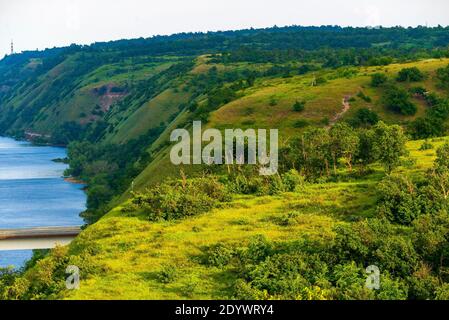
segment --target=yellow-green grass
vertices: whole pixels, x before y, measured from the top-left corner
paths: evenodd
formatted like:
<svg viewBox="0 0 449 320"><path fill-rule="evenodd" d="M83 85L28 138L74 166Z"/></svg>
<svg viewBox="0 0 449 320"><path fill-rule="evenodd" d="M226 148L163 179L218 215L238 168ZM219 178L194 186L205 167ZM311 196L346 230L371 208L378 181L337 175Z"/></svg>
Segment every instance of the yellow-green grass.
<svg viewBox="0 0 449 320"><path fill-rule="evenodd" d="M377 72L384 72L393 79L401 69L415 66L427 74L426 80L412 84L398 83L402 87L418 86L425 86L430 92L440 92L436 85L435 76L436 69L443 67L449 63L449 59L430 59L411 63L393 64L386 67L372 67L355 69L357 74L348 78L342 76L345 70L326 71L313 75L298 76L286 79L282 78L259 80L254 87L242 92L243 96L214 112L211 117L211 126L220 128L234 126L246 127L255 126L282 129L287 136L298 131L294 129L294 123L299 120L307 120L312 124L318 124L326 118L330 120L343 110L342 101L344 97L351 96L355 98L351 103L351 109L344 115L343 119L349 117L362 107L368 107L378 112L381 118L388 122L400 122L409 121L425 113L425 104L418 99L414 99L418 107L418 112L414 117L401 116L385 109L380 100L384 90L370 87L370 75ZM306 109L302 112L294 112L292 106L296 101L307 100ZM329 79L327 83L316 86L310 86L316 76L321 76ZM361 91L373 99L370 104L355 96Z"/></svg>
<svg viewBox="0 0 449 320"><path fill-rule="evenodd" d="M351 118L357 110L363 107L368 107L376 111L385 122L395 123L408 121L424 114L426 108L423 102L415 99L415 102L419 105L418 114L414 117L401 116L385 110L381 103L382 89L372 88L370 84L370 75L377 72L386 72L393 80L401 69L415 66L427 74L427 79L421 83L406 84L400 83L401 86L415 86L422 85L432 92L441 93L435 84L434 74L436 69L443 67L449 63L449 59L437 60L433 59L401 64L393 64L386 67L373 67L354 69L359 73L350 78L335 78L341 75L342 70L323 72L322 76L334 79L323 85L312 87L313 74L283 79L282 78L258 80L255 86L242 92L242 97L220 108L210 116L210 122L204 127L221 129L228 128L268 128L279 129L280 139L281 144L291 136L299 134L303 129L294 128L295 122L299 120L307 120L313 125L319 125L324 118L332 119L336 114L342 111L342 101L345 96L350 95L355 97L355 101L350 102L351 108L340 120ZM179 177L179 168L170 163L169 154L169 149L165 148L162 152L158 153L155 160L136 178L136 187L140 189L160 181L169 176ZM306 109L302 112L295 112L291 109L295 101L307 99ZM355 95L361 91L371 97L374 102L368 103ZM168 141L168 134L164 134L158 141L158 146ZM198 172L197 167L190 166L183 170L188 173ZM270 106L270 102L273 98L277 101L275 106Z"/></svg>
<svg viewBox="0 0 449 320"><path fill-rule="evenodd" d="M94 71L88 75L86 77L80 85L84 87L92 88L111 83L115 83L124 84L130 81L137 81L146 79L163 71L172 66L175 61L174 59L167 59L167 62L155 63L154 62L135 64L131 60L120 63L104 65Z"/></svg>
<svg viewBox="0 0 449 320"><path fill-rule="evenodd" d="M365 195L356 192L360 186L349 183L322 186L318 195L314 187L301 192L288 194L277 197L239 197L228 208L218 209L206 214L176 222L151 223L138 217L123 217L117 209L83 232L77 240L101 252L94 258L106 266L106 274L82 281L81 289L67 297L75 299L99 298L104 299L114 298L139 299L172 299L191 298L206 299L231 298L230 287L233 274L228 271L200 264L196 258L200 256L204 247L218 243L244 245L252 236L263 235L270 239L287 241L302 237L327 241L333 238L332 227L337 223L343 223L345 215L355 214L364 210L366 203ZM172 284L162 284L157 278L158 273L165 265L175 265L180 275ZM297 210L301 212L293 226L282 226L277 222L287 211ZM192 287L192 296L183 294L183 287L191 283L194 278L196 286Z"/></svg>
<svg viewBox="0 0 449 320"><path fill-rule="evenodd" d="M63 292L66 299L221 299L232 298L232 285L235 275L232 269L213 267L202 264L199 259L205 247L219 243L245 246L253 236L262 235L273 241L294 241L300 239L310 239L331 242L334 236L333 228L337 225L375 216L376 198L376 185L385 174L379 165L374 165L375 173L363 178L351 178L348 172L343 171L341 175L342 182L335 182L306 185L295 192L282 194L278 196L236 196L231 203L205 214L173 222L151 222L146 220L144 216L137 214L124 214L119 206L82 233L70 247L92 249L97 253L94 259L106 269L104 273L82 279L80 290ZM422 173L432 166L437 148L449 140L447 137L432 140L433 150L419 150L424 141L411 141L407 145L411 157L417 160L415 164L398 168L394 173L401 174L413 174ZM158 278L159 273L165 266L175 266L178 275L172 283L162 283ZM285 226L278 221L292 210L298 213L295 222Z"/></svg>
<svg viewBox="0 0 449 320"><path fill-rule="evenodd" d="M110 141L121 143L146 133L149 129L157 127L162 123L166 123L172 115L177 113L181 104L188 102L191 93L185 91L181 89L168 89L149 101L139 108L116 128L117 133L110 137Z"/></svg>

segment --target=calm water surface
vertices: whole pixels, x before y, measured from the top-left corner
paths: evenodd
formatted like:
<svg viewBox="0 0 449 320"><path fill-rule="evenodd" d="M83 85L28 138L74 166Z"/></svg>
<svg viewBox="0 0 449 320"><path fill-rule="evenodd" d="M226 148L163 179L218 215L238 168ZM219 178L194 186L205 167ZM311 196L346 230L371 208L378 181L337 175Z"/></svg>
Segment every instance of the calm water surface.
<svg viewBox="0 0 449 320"><path fill-rule="evenodd" d="M0 229L21 228L26 228L44 226L76 226L84 224L78 214L85 209L86 197L81 185L65 182L61 176L68 165L53 162L52 159L63 158L67 155L64 148L41 146L34 146L27 142L18 141L0 136ZM28 250L23 251L0 251L0 267L10 266L21 267L25 261L31 257L32 252Z"/></svg>

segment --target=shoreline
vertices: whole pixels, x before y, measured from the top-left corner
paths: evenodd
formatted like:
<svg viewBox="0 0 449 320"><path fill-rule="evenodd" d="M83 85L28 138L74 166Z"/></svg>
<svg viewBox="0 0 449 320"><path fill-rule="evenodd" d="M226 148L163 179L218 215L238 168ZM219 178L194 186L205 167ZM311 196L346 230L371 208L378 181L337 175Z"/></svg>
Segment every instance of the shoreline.
<svg viewBox="0 0 449 320"><path fill-rule="evenodd" d="M69 183L83 185L87 185L87 183L79 179L72 177L63 177L64 181L68 182Z"/></svg>

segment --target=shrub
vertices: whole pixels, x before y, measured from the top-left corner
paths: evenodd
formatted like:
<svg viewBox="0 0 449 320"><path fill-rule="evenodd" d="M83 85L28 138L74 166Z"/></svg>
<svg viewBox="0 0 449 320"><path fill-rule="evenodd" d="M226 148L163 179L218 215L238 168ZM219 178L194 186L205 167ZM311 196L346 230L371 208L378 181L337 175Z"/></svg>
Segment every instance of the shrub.
<svg viewBox="0 0 449 320"><path fill-rule="evenodd" d="M424 97L426 97L427 93L427 89L423 87L419 86L418 87L414 87L409 89L409 92L416 95Z"/></svg>
<svg viewBox="0 0 449 320"><path fill-rule="evenodd" d="M299 188L297 187L303 186L305 181L305 177L300 174L297 170L293 169L292 169L282 175L282 181L286 191L291 192L295 191Z"/></svg>
<svg viewBox="0 0 449 320"><path fill-rule="evenodd" d="M404 89L394 86L390 86L387 90L383 98L383 102L386 107L393 112L401 114L410 116L416 114L417 110L416 105L411 102L409 93Z"/></svg>
<svg viewBox="0 0 449 320"><path fill-rule="evenodd" d="M294 105L293 106L293 111L298 112L302 112L305 108L306 102L304 101L296 101Z"/></svg>
<svg viewBox="0 0 449 320"><path fill-rule="evenodd" d="M357 110L356 114L353 117L349 122L353 127L368 127L374 125L379 121L379 117L377 113L367 108L362 108L358 110Z"/></svg>
<svg viewBox="0 0 449 320"><path fill-rule="evenodd" d="M297 223L296 218L298 217L299 213L300 212L294 211L290 211L292 212L288 212L282 215L278 218L276 220L277 224L278 224L281 226L287 226L294 225Z"/></svg>
<svg viewBox="0 0 449 320"><path fill-rule="evenodd" d="M182 182L178 181L170 183L166 183L147 190L142 193L136 193L130 204L124 207L124 212L137 211L141 211L145 213L151 221L162 220L172 220L192 216L206 212L217 206L222 202L226 202L230 200L230 194L225 186L219 182L215 177L202 178L190 179Z"/></svg>
<svg viewBox="0 0 449 320"><path fill-rule="evenodd" d="M425 77L423 73L417 68L415 67L411 67L413 68L405 68L401 70L398 74L397 81L402 82L415 82L422 81Z"/></svg>
<svg viewBox="0 0 449 320"><path fill-rule="evenodd" d="M227 182L229 190L235 193L244 194L253 194L261 196L264 195L274 195L287 191L280 176L278 175L265 176L261 176L254 172L251 171L246 173L242 172L232 175Z"/></svg>
<svg viewBox="0 0 449 320"><path fill-rule="evenodd" d="M379 215L385 217L392 222L408 225L420 215L421 211L420 205L418 199L418 191L414 183L409 178L401 176L390 176L381 181L377 188L379 197L377 211Z"/></svg>
<svg viewBox="0 0 449 320"><path fill-rule="evenodd" d="M371 86L374 87L379 87L383 85L388 81L388 77L385 74L381 73L376 73L371 76Z"/></svg>
<svg viewBox="0 0 449 320"><path fill-rule="evenodd" d="M176 266L170 265L163 265L157 276L157 277L159 281L160 282L165 284L170 283L176 280L176 277L177 279L179 275Z"/></svg>
<svg viewBox="0 0 449 320"><path fill-rule="evenodd" d="M422 144L419 149L420 151L424 151L433 149L435 147L426 139Z"/></svg>
<svg viewBox="0 0 449 320"><path fill-rule="evenodd" d="M296 128L301 129L299 128L304 128L308 126L309 126L309 122L308 121L304 119L299 119L301 120L298 120L293 123L293 127Z"/></svg>
<svg viewBox="0 0 449 320"><path fill-rule="evenodd" d="M437 77L440 82L440 86L444 89L448 89L449 87L449 64L447 67L438 69L437 72Z"/></svg>
<svg viewBox="0 0 449 320"><path fill-rule="evenodd" d="M227 265L231 260L234 255L235 250L231 246L223 244L217 244L209 247L205 250L205 255L204 260L207 265L218 267L223 267Z"/></svg>
<svg viewBox="0 0 449 320"><path fill-rule="evenodd" d="M369 96L365 95L363 91L361 91L356 95L363 100L368 103L371 103L372 101L372 100Z"/></svg>

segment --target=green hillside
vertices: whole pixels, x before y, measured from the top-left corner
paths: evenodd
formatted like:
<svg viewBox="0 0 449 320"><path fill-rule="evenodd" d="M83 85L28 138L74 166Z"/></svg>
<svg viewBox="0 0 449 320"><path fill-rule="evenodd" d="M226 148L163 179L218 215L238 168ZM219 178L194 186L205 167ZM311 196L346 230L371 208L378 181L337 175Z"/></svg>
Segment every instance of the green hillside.
<svg viewBox="0 0 449 320"><path fill-rule="evenodd" d="M436 78L436 70L443 68L449 64L449 59L432 59L400 64L393 64L381 67L347 68L335 70L323 70L319 73L309 74L287 78L263 78L258 80L253 87L240 91L238 98L212 112L207 127L220 129L229 128L275 128L280 130L281 142L304 131L306 127L311 126L326 127L332 120L339 121L347 121L354 117L358 109L367 108L377 113L382 121L389 123L398 123L406 125L415 119L424 116L427 108L422 98L416 96L412 98L418 109L414 116L404 116L387 110L381 101L385 88L374 88L370 85L372 74L380 72L384 73L393 81L401 69L415 67L426 73L427 77L423 81L398 84L407 89L414 87L424 87L431 92L443 95L447 94L446 89L439 87ZM152 183L161 181L165 176L176 175L180 169L170 164L168 147L158 152L155 159L135 180L135 187L144 188ZM306 100L305 110L301 112L295 112L293 108L294 102ZM315 77L322 77L328 79L326 83L311 87L312 82ZM349 101L350 109L343 113L343 101L345 97L352 97L353 101ZM368 102L358 96L361 91L372 100ZM223 69L223 65L212 65L219 70ZM191 170L190 167L183 170ZM272 105L274 99L276 104ZM299 129L297 123L301 124Z"/></svg>
<svg viewBox="0 0 449 320"><path fill-rule="evenodd" d="M273 250L279 245L284 253L290 245L294 253L305 245L311 249L338 246L342 234L339 228L354 225L360 228L368 221L376 221L377 209L377 199L376 188L384 176L383 169L375 164L370 175L357 179L344 170L339 172L338 182L325 182L318 184L303 184L295 191L269 196L235 195L233 200L222 207L198 216L176 221L150 222L144 214L123 212L122 207L117 207L95 224L89 227L68 247L54 249L50 256L40 261L25 274L13 289L19 297L23 293L19 290L29 290L23 297L33 297L35 290L45 290L46 298L85 299L177 299L286 298L281 293L277 296L269 289L265 291L252 290L244 285L245 274L242 270L246 250L256 250L263 255L265 245ZM295 299L329 299L342 298L341 294L347 294L347 298L406 299L406 284L394 279L376 297L363 289L364 281L361 265L353 265L354 270L361 273L361 279L356 275L341 275L341 281L350 281L350 287L342 287L316 284L296 293ZM394 174L420 176L433 165L437 148L448 142L447 138L431 140L433 147L429 150L419 150L425 141L414 141L407 144L413 164L397 168ZM391 237L390 252L379 252L375 262L396 269L394 258L405 263L406 257L401 256L406 248L394 246L406 244L395 243L393 238L406 239L414 232L414 226L397 226L382 220L384 230L396 235ZM80 290L72 291L63 290L64 281L56 271L65 263L74 264L81 267L83 279ZM417 266L411 281L418 281L425 271ZM332 278L332 270L328 269L322 275ZM44 271L49 277L41 279ZM431 289L438 285L429 283ZM437 279L424 278L431 282Z"/></svg>
<svg viewBox="0 0 449 320"><path fill-rule="evenodd" d="M402 28L278 27L227 32L187 34L75 46L12 55L0 60L0 133L41 143L67 146L69 168L65 174L87 182L86 228L69 246L35 254L23 271L0 270L0 298L9 299L302 299L447 299L449 295L448 259L449 209L448 180L449 135L449 28ZM278 129L280 134L279 173L262 178L251 165L209 166L174 166L170 160L170 133L177 128L190 129L194 120L201 120L204 128ZM69 263L80 267L82 280L80 291L65 291L64 270ZM383 287L377 291L365 289L366 267L376 264L382 271Z"/></svg>

